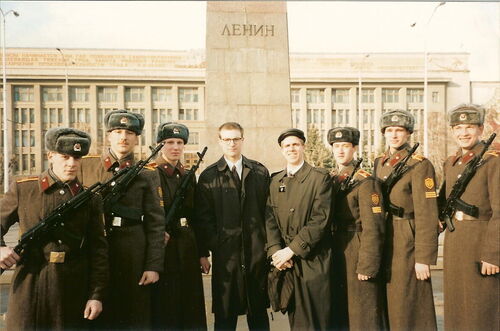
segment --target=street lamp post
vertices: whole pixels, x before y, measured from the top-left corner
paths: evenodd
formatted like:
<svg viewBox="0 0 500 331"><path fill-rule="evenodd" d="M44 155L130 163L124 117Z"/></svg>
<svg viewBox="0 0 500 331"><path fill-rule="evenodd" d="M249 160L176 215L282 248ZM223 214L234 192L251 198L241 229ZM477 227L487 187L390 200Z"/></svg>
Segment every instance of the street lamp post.
<svg viewBox="0 0 500 331"><path fill-rule="evenodd" d="M359 144L360 148L359 153L360 153L359 157L363 157L363 153L364 147L363 143L364 135L364 122L363 118L362 99L362 71L364 67L364 61L371 55L369 54L364 54L364 55L360 64L358 72L358 125L360 133L360 137Z"/></svg>
<svg viewBox="0 0 500 331"><path fill-rule="evenodd" d="M0 13L2 17L2 56L3 78L3 144L4 178L3 184L4 188L4 193L8 191L9 183L9 153L8 130L8 125L7 114L8 116L6 85L6 32L5 34L6 26L6 16L12 13L16 17L20 16L18 12L13 10L10 10L4 13L0 7Z"/></svg>
<svg viewBox="0 0 500 331"><path fill-rule="evenodd" d="M428 58L427 43L427 39L428 27L434 15L438 8L446 4L446 2L441 2L435 6L434 9L425 26L424 37L424 101L423 99L424 105L424 156L428 157L428 115Z"/></svg>
<svg viewBox="0 0 500 331"><path fill-rule="evenodd" d="M70 115L69 112L70 112L69 107L69 82L68 73L67 60L64 54L60 48L56 48L56 49L61 55L63 59L65 70L65 93L66 97L65 104L65 110L66 118L69 120ZM69 124L69 122L68 121L68 126Z"/></svg>

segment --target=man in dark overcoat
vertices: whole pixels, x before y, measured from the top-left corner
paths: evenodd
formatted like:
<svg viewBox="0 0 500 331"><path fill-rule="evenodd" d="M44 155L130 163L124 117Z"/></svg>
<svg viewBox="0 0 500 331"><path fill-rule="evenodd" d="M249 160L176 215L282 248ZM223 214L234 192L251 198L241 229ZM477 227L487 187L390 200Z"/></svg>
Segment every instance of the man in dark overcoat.
<svg viewBox="0 0 500 331"><path fill-rule="evenodd" d="M96 319L102 310L102 303L108 283L109 271L107 260L108 247L104 234L104 227L101 200L97 197L92 198L89 202L79 207L66 218L59 227L53 229L50 234L50 238L23 252L22 260L12 248L5 246L4 236L12 225L18 221L21 235L36 226L56 208L82 191L82 186L77 178L77 171L80 166L82 156L88 153L91 140L87 133L69 128L54 128L47 131L45 138L45 146L48 152L49 169L38 176L14 180L11 184L10 189L0 203L1 230L0 267L5 270L17 262L10 290L6 325L8 331L37 330L82 330L88 327L85 319L92 320Z"/></svg>
<svg viewBox="0 0 500 331"><path fill-rule="evenodd" d="M219 129L219 143L224 155L215 163L207 167L200 175L196 191L195 208L198 223L203 230L205 243L212 253L212 293L213 301L212 310L215 315L215 330L232 330L236 328L238 315L246 314L249 330L269 330L269 323L267 313L268 302L267 293L267 276L268 268L265 251L265 208L269 185L269 172L263 165L242 155L244 129L237 123L229 122L221 125Z"/></svg>
<svg viewBox="0 0 500 331"><path fill-rule="evenodd" d="M385 214L380 183L366 171L359 169L354 173L354 157L359 141L359 130L351 127L338 127L331 129L328 133L328 140L332 147L333 154L337 165L336 174L333 179L334 204L333 223L333 272L333 302L332 306L334 329L343 330L382 330L385 326L385 290L380 273L385 235Z"/></svg>
<svg viewBox="0 0 500 331"><path fill-rule="evenodd" d="M165 230L166 239L164 269L158 282L153 285L152 300L152 322L154 330L207 330L203 286L201 272L208 273L210 269L207 250L199 249L204 246L198 244L193 219L194 192L197 178L193 175L183 195L184 199L172 221ZM184 124L169 122L160 124L157 132L157 143L165 143L154 163L148 165L157 169L161 182L165 214L169 212L180 185L187 174L183 165L180 161L189 138L189 130Z"/></svg>
<svg viewBox="0 0 500 331"><path fill-rule="evenodd" d="M500 279L499 275L500 257L500 151L491 149L484 154L482 162L460 197L461 202L470 205L465 208L459 207L453 216L454 231L446 230L444 244L444 325L446 330L500 330ZM449 121L452 128L452 133L459 148L456 154L448 158L444 165L445 183L441 190L448 197L457 179L460 178L466 167L485 146L480 140L483 130L485 111L481 106L470 104L463 104L454 108L450 113Z"/></svg>
<svg viewBox="0 0 500 331"><path fill-rule="evenodd" d="M384 192L386 196L389 216L387 225L386 248L384 255L387 301L389 324L391 330L437 330L432 287L430 265L436 264L438 248L438 238L439 227L435 173L432 163L422 155L414 154L407 163L407 169L393 187L390 193ZM408 142L413 131L415 120L412 114L405 110L395 110L384 113L380 120L380 125L388 146L386 152L375 160L374 167L375 176L383 181L389 177L398 163L406 157L410 148Z"/></svg>
<svg viewBox="0 0 500 331"><path fill-rule="evenodd" d="M287 307L290 326L292 330L328 330L331 326L331 240L330 219L332 191L332 182L329 174L326 170L312 167L304 161L305 139L304 133L298 129L287 129L279 136L278 141L283 155L287 163L286 169L274 174L271 181L269 198L267 203L266 216L266 224L268 248L267 253L275 267L280 270L292 268L294 289L292 298Z"/></svg>
<svg viewBox="0 0 500 331"><path fill-rule="evenodd" d="M163 272L164 246L164 214L159 177L156 171L144 169L124 191L116 202L110 203L109 210L105 210L107 237L109 245L110 277L110 288L108 300L104 302L103 322L101 326L107 330L149 329L151 322L151 289L148 285L159 281L159 272ZM98 182L103 182L109 179L119 170L134 164L134 149L143 130L144 122L142 115L124 110L117 110L106 113L104 123L108 132L109 149L107 147L101 156L89 156L83 159L79 177L86 187Z"/></svg>

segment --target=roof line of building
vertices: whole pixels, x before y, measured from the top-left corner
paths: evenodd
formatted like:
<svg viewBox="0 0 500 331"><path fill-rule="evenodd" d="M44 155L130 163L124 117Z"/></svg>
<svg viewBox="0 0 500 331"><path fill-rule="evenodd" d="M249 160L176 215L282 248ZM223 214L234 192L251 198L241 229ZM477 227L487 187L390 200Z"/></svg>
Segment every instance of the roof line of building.
<svg viewBox="0 0 500 331"><path fill-rule="evenodd" d="M60 49L65 50L97 51L117 51L150 52L166 52L181 53L201 51L205 52L204 48L180 50L158 49L143 49L109 48L87 48L59 47ZM424 52L419 52L415 51L411 52L407 52L403 51L399 52L370 52L366 51L352 52L300 52L290 51L289 54L292 55L315 55L313 56L330 55L334 54L337 55L350 55L357 54L380 55L399 55L403 54L414 55L420 55ZM18 49L23 50L52 50L57 51L55 47L7 47L7 50L14 50ZM469 55L469 52L429 52L429 54L456 54Z"/></svg>

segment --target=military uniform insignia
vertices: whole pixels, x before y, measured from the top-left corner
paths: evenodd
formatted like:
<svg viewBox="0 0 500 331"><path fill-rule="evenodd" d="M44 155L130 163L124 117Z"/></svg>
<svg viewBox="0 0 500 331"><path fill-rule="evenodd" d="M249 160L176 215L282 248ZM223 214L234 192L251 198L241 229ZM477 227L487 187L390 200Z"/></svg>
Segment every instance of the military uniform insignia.
<svg viewBox="0 0 500 331"><path fill-rule="evenodd" d="M364 178L367 178L371 176L372 175L368 172L362 169L361 169L356 173L358 174Z"/></svg>
<svg viewBox="0 0 500 331"><path fill-rule="evenodd" d="M173 134L180 134L180 130L176 127L174 127L172 131L173 131Z"/></svg>
<svg viewBox="0 0 500 331"><path fill-rule="evenodd" d="M161 187L159 185L158 190L158 194L160 198L163 197L163 192Z"/></svg>
<svg viewBox="0 0 500 331"><path fill-rule="evenodd" d="M372 203L375 205L379 205L380 201L380 198L378 194L377 193L373 193L371 196Z"/></svg>
<svg viewBox="0 0 500 331"><path fill-rule="evenodd" d="M126 125L128 122L128 118L124 117L123 116L120 120L120 124L122 124Z"/></svg>
<svg viewBox="0 0 500 331"><path fill-rule="evenodd" d="M15 182L20 183L31 181L38 180L38 177L30 177L28 178L20 179Z"/></svg>
<svg viewBox="0 0 500 331"><path fill-rule="evenodd" d="M412 158L419 161L423 161L425 158L423 155L415 154L411 156L413 157Z"/></svg>
<svg viewBox="0 0 500 331"><path fill-rule="evenodd" d="M284 185L280 185L278 191L281 192L285 192L286 190L286 186Z"/></svg>
<svg viewBox="0 0 500 331"><path fill-rule="evenodd" d="M491 151L487 151L485 154L485 155L490 156L490 155L493 156L498 157L499 155L499 151L495 150L489 150Z"/></svg>
<svg viewBox="0 0 500 331"><path fill-rule="evenodd" d="M397 115L393 115L391 118L391 122L398 122L399 121L399 117Z"/></svg>
<svg viewBox="0 0 500 331"><path fill-rule="evenodd" d="M342 132L338 131L340 132L338 132L335 134L335 138L342 138Z"/></svg>
<svg viewBox="0 0 500 331"><path fill-rule="evenodd" d="M75 143L77 144L74 144L73 150L77 152L81 151L81 145L79 143Z"/></svg>
<svg viewBox="0 0 500 331"><path fill-rule="evenodd" d="M65 259L65 252L56 252L52 251L51 253L50 251L50 255L49 262L52 263L64 263Z"/></svg>
<svg viewBox="0 0 500 331"><path fill-rule="evenodd" d="M460 121L464 121L467 120L467 115L465 113L461 113L463 114L460 114L459 119Z"/></svg>
<svg viewBox="0 0 500 331"><path fill-rule="evenodd" d="M424 183L427 189L431 190L432 188L433 190L435 183L434 185L434 180L431 178L426 178L424 181Z"/></svg>
<svg viewBox="0 0 500 331"><path fill-rule="evenodd" d="M377 214L382 213L382 208L379 206L375 207L372 207L372 212L373 214Z"/></svg>

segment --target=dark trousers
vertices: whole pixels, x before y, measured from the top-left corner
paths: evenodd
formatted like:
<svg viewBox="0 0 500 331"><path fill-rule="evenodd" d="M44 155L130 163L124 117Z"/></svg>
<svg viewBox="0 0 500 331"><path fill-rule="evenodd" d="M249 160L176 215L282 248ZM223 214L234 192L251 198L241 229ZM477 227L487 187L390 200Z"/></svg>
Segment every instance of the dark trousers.
<svg viewBox="0 0 500 331"><path fill-rule="evenodd" d="M267 331L270 329L269 324L268 314L266 309L251 315L247 313L247 319L248 327L250 331ZM219 314L215 314L215 324L214 329L217 331L221 331L236 330L238 315L223 316Z"/></svg>

